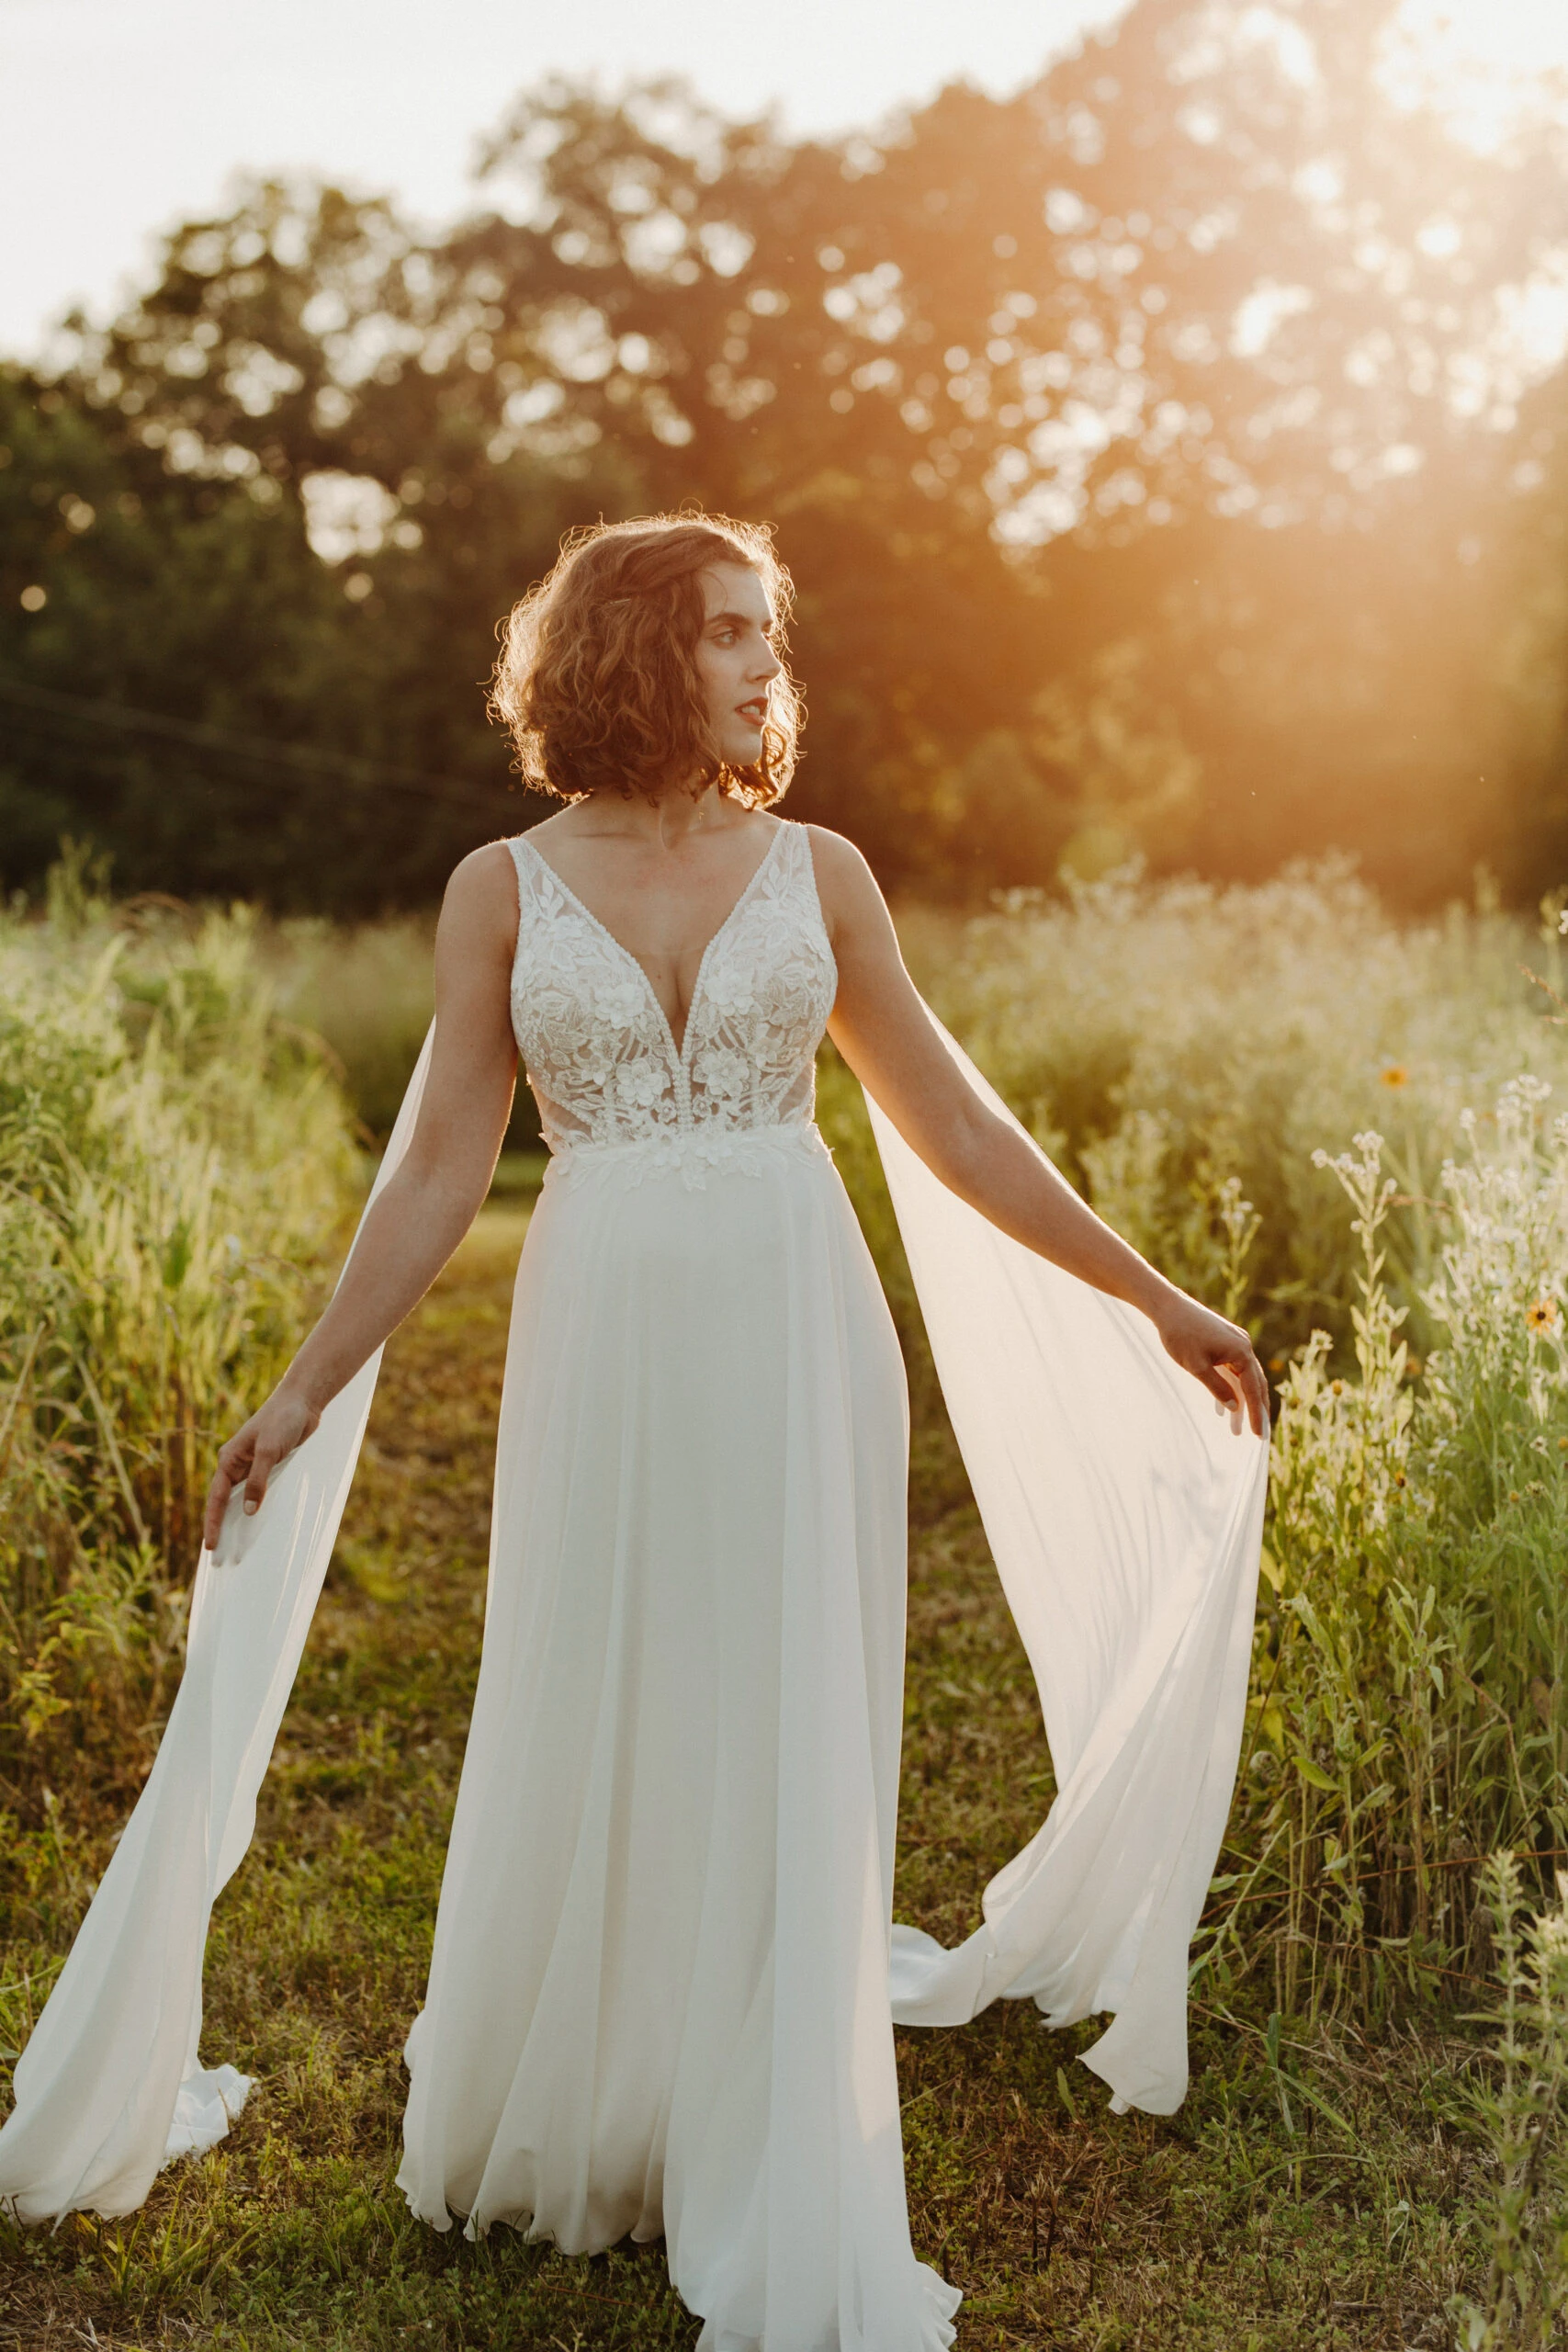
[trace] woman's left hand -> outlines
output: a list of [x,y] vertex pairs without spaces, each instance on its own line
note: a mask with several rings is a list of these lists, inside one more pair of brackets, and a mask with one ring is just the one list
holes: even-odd
[[1222,1407],[1232,1413],[1234,1426],[1239,1433],[1241,1414],[1245,1412],[1254,1435],[1264,1436],[1271,1424],[1267,1380],[1246,1331],[1180,1292],[1174,1292],[1154,1317],[1165,1350],[1177,1363],[1201,1382]]

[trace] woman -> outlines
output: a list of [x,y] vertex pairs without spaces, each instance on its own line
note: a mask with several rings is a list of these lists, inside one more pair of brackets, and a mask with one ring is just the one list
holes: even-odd
[[[451,1254],[487,1194],[522,1054],[553,1158],[521,1261],[502,1410],[485,1647],[423,2010],[411,2034],[402,2189],[435,2227],[508,2221],[575,2252],[664,2233],[672,2278],[716,2352],[912,2352],[950,2343],[957,2293],[913,2258],[905,2214],[887,1974],[902,1671],[906,1406],[897,1339],[846,1196],[811,1120],[814,1056],[825,1029],[879,1108],[886,1149],[914,1158],[970,1220],[1147,1318],[1169,1359],[1260,1433],[1267,1390],[1245,1333],[1173,1288],[1089,1211],[953,1052],[906,976],[887,911],[864,861],[840,836],[772,815],[794,765],[798,705],[782,660],[789,584],[762,530],[685,516],[589,530],[510,619],[495,695],[530,781],[567,804],[531,832],[471,854],[452,877],[436,937],[436,1022],[412,1137],[368,1212],[334,1298],[271,1397],[222,1450],[208,1504],[207,1545],[243,1552],[230,1504],[251,1517]],[[1214,1770],[1196,1770],[1175,1826],[1136,1792],[1178,1692],[1224,1673],[1228,1726],[1236,1689],[1234,1575],[1199,1664],[1182,1662],[1207,1604],[1182,1603],[1153,1670],[1148,1624],[1176,1603],[1146,1593],[1115,1692],[1076,1742],[1101,1740],[1045,1875],[1019,1858],[1021,1940],[998,1914],[958,1956],[901,1930],[899,2015],[965,2015],[999,1991],[1032,1993],[1051,2016],[1138,2005],[1144,1963],[1169,2007],[1169,1954],[1191,1933],[1193,1866],[1213,1867]],[[1187,1856],[1168,1900],[1157,1856],[1138,1862],[1138,1822],[1159,1818],[1158,1846]],[[1253,1476],[1224,1500],[1232,1558],[1255,1531]],[[1120,2096],[1159,2104],[1161,2085],[1105,2063]],[[1098,1854],[1116,1900],[1061,1891],[1087,1887]],[[907,1164],[899,1210],[924,1229]],[[0,2134],[0,2193],[18,2188]]]

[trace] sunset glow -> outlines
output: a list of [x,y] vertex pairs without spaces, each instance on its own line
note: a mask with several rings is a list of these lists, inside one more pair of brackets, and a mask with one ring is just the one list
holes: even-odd
[[1453,133],[1482,153],[1496,152],[1523,123],[1550,115],[1568,123],[1568,10],[1551,0],[1407,0],[1389,61],[1389,85],[1408,105],[1436,104]]

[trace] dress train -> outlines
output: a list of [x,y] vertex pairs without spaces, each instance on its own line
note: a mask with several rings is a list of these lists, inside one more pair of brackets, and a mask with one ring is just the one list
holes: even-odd
[[[1241,1736],[1268,1447],[1232,1432],[1140,1317],[1013,1244],[935,1181],[873,1103],[875,1130],[953,1421],[1040,1694],[1059,1792],[1041,1831],[985,1891],[983,1924],[954,1952],[889,1919],[902,1641],[902,1379],[887,1314],[845,1193],[809,1120],[810,1062],[834,984],[803,827],[784,825],[708,953],[679,1049],[631,959],[520,843],[520,1025],[531,1076],[556,1069],[557,1156],[520,1269],[502,1419],[485,1650],[425,2007],[412,2032],[403,2187],[431,2221],[515,2219],[573,2247],[665,2229],[677,2287],[705,2320],[704,2352],[941,2352],[958,2297],[909,2251],[891,2023],[953,2024],[999,1996],[1034,1998],[1050,2023],[1113,2011],[1089,2060],[1122,2106],[1170,2112],[1186,2088],[1186,1956],[1222,1835]],[[351,1481],[377,1371],[372,1362],[340,1396],[248,1521],[232,1508],[218,1553],[199,1562],[186,1671],[154,1767],[22,2060],[0,2146],[0,2195],[23,2220],[139,2206],[162,2162],[219,2138],[248,2086],[231,2068],[199,2068],[200,1969],[210,1905],[250,1842],[255,1801]],[[387,1182],[412,1133],[430,1051],[427,1040],[378,1182]]]

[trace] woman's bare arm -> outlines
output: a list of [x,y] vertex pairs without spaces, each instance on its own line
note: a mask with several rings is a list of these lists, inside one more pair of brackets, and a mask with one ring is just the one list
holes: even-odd
[[232,1490],[243,1484],[247,1513],[258,1508],[273,1469],[315,1429],[324,1408],[417,1303],[465,1234],[486,1196],[508,1120],[515,1080],[516,1054],[509,1017],[509,978],[518,917],[513,870],[507,848],[495,843],[466,858],[448,885],[436,937],[434,958],[436,1030],[421,1113],[406,1155],[369,1214],[333,1297],[270,1397],[221,1450],[205,1509],[204,1541],[213,1547]]
[[1099,1289],[1148,1314],[1170,1356],[1226,1406],[1243,1405],[1255,1432],[1262,1433],[1269,1422],[1268,1385],[1246,1332],[1191,1299],[1161,1275],[1090,1210],[1032,1143],[987,1106],[954,1062],[903,963],[886,905],[861,854],[840,837],[813,826],[811,832],[819,892],[840,974],[839,993],[829,1028],[833,1042],[902,1136],[945,1185],[1016,1240]]

